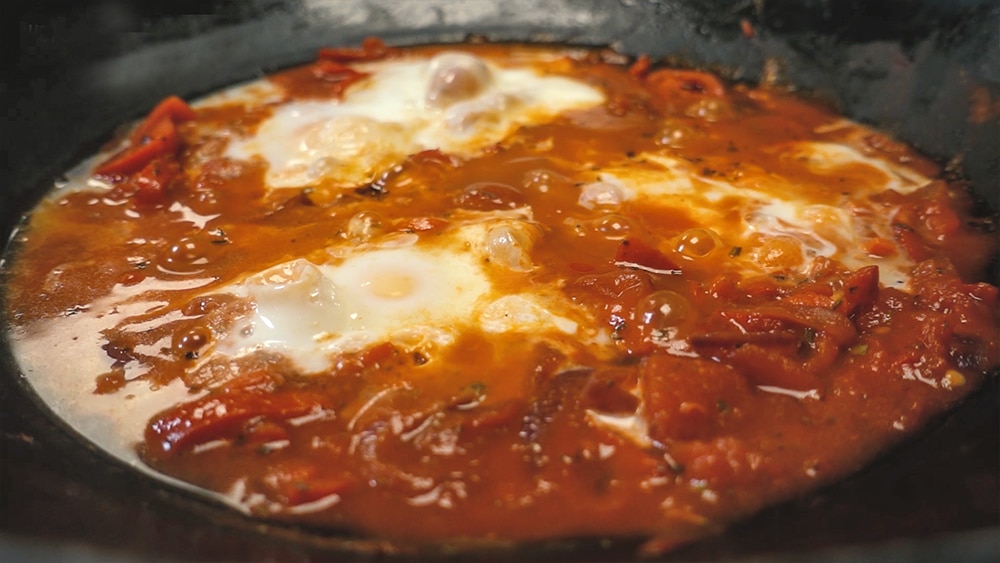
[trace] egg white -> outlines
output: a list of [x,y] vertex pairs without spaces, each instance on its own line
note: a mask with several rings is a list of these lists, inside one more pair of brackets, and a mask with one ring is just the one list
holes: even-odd
[[418,238],[383,246],[376,241],[352,249],[330,248],[331,262],[317,264],[298,258],[250,275],[219,290],[251,300],[255,313],[235,323],[203,361],[219,355],[234,358],[262,350],[284,354],[306,373],[326,370],[341,354],[360,351],[380,342],[390,342],[407,351],[420,350],[433,361],[435,351],[451,346],[462,331],[484,331],[488,333],[521,333],[533,339],[543,339],[549,334],[573,334],[589,318],[584,310],[556,292],[541,289],[512,296],[494,286],[493,277],[510,275],[510,271],[488,260],[489,248],[485,240],[496,226],[512,224],[511,212],[479,214],[434,240],[434,244],[421,244]]
[[342,99],[291,101],[281,105],[248,138],[235,140],[228,147],[228,156],[240,159],[262,158],[269,165],[265,183],[271,188],[307,187],[323,180],[345,185],[357,185],[370,181],[409,154],[431,149],[470,157],[485,147],[500,141],[517,127],[550,121],[564,111],[595,106],[605,99],[601,92],[577,80],[556,76],[542,76],[528,66],[521,68],[501,67],[487,61],[482,61],[491,79],[468,98],[446,105],[427,103],[436,59],[404,59],[371,63],[358,67],[371,75],[347,89]]

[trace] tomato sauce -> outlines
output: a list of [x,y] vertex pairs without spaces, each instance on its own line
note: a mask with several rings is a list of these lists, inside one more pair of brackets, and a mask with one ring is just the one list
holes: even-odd
[[[864,187],[886,183],[887,171],[858,162],[825,174],[784,146],[793,141],[837,142],[934,177],[934,163],[857,125],[839,121],[829,110],[773,90],[728,83],[702,72],[606,63],[609,54],[597,51],[548,63],[547,70],[583,81],[605,92],[606,103],[519,130],[472,159],[432,150],[412,155],[370,183],[350,189],[265,190],[266,163],[226,158],[221,134],[249,135],[272,110],[234,105],[178,111],[157,121],[182,139],[153,156],[177,163],[182,171],[149,194],[136,187],[146,165],[106,165],[104,172],[129,176],[106,193],[72,192],[41,203],[22,235],[6,288],[9,321],[20,328],[54,323],[115,292],[152,278],[166,283],[209,278],[197,295],[172,289],[149,289],[163,305],[102,334],[111,370],[94,375],[94,394],[125,393],[138,384],[126,371],[140,364],[143,382],[165,385],[180,380],[198,397],[158,413],[147,423],[138,455],[155,470],[209,490],[238,495],[263,517],[415,543],[461,540],[524,540],[584,536],[649,536],[656,551],[716,532],[733,520],[856,471],[882,450],[953,406],[997,370],[999,350],[997,288],[983,281],[997,244],[990,217],[977,216],[965,186],[936,179],[911,193],[888,189],[869,197]],[[493,279],[499,292],[549,286],[589,313],[609,338],[611,354],[506,334],[464,333],[437,362],[387,343],[343,355],[324,373],[307,375],[280,354],[253,354],[234,361],[238,369],[186,370],[217,336],[253,308],[246,300],[211,291],[240,276],[295,257],[316,258],[357,228],[359,213],[379,233],[407,233],[430,242],[447,230],[457,210],[489,212],[529,207],[544,233],[531,248],[532,271]],[[626,198],[613,208],[580,206],[580,185],[611,165],[656,172],[647,154],[668,155],[691,169],[696,187],[724,181],[753,193],[803,197],[816,204],[856,206],[856,216],[896,208],[891,233],[864,233],[874,265],[851,268],[835,258],[807,257],[799,244],[763,233],[729,237],[746,219],[741,198],[720,199],[718,221],[707,225],[684,205],[652,206]],[[288,98],[335,99],[365,76],[350,64],[399,55],[373,42],[361,50],[329,51],[315,64],[280,73],[276,79]],[[903,256],[914,262],[907,289],[880,285],[878,260]],[[510,46],[470,46],[481,56],[504,56]],[[184,212],[207,218],[200,229],[181,219]],[[768,267],[750,271],[748,259]]]

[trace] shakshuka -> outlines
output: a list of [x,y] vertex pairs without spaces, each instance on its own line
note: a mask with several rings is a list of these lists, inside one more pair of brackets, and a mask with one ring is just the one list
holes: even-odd
[[997,252],[996,218],[983,212],[968,186],[908,146],[778,88],[727,82],[711,74],[599,49],[503,44],[469,44],[393,47],[371,38],[358,47],[321,49],[315,61],[192,101],[169,96],[136,123],[121,129],[102,151],[68,171],[15,234],[4,272],[9,339],[26,379],[55,413],[102,449],[167,481],[202,492],[252,516],[408,545],[522,541],[574,537],[645,537],[650,554],[717,532],[735,520],[849,474],[968,395],[999,368],[998,289],[986,281]]

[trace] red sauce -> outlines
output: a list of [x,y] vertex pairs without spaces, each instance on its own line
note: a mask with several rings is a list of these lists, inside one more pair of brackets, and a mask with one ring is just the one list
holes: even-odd
[[[825,176],[773,149],[791,140],[840,142],[935,175],[937,168],[911,150],[853,126],[824,130],[835,118],[827,110],[772,90],[727,85],[705,73],[607,65],[599,53],[551,65],[553,70],[588,82],[606,91],[607,104],[524,129],[475,159],[461,159],[436,151],[415,154],[373,184],[320,197],[308,190],[263,190],[264,164],[229,160],[207,132],[219,127],[246,134],[267,117],[267,110],[232,107],[200,110],[176,127],[185,142],[175,157],[186,174],[156,201],[120,189],[102,197],[76,192],[42,204],[34,213],[8,284],[9,317],[17,326],[46,321],[150,276],[173,281],[208,275],[225,281],[291,258],[314,256],[335,241],[358,211],[376,212],[384,230],[415,233],[429,241],[447,228],[453,208],[483,211],[529,206],[547,231],[531,250],[536,272],[508,284],[552,284],[592,314],[614,339],[614,358],[573,358],[577,366],[566,370],[566,351],[511,335],[465,335],[436,363],[386,344],[343,356],[326,374],[303,376],[289,360],[267,354],[242,358],[238,376],[184,371],[216,334],[249,307],[240,299],[162,291],[163,311],[149,311],[147,331],[109,330],[105,350],[116,363],[109,374],[94,374],[96,394],[128,389],[123,366],[136,362],[149,368],[147,379],[165,383],[180,378],[207,396],[160,413],[149,422],[140,453],[151,468],[208,489],[227,492],[240,481],[262,516],[407,541],[650,535],[657,550],[715,532],[732,520],[855,471],[883,449],[962,399],[998,366],[997,288],[981,280],[997,244],[989,220],[972,217],[972,203],[962,186],[938,180],[910,194],[887,190],[869,205],[898,208],[891,239],[870,236],[871,255],[884,258],[904,252],[916,261],[909,292],[879,286],[877,266],[852,270],[835,260],[819,260],[809,274],[748,275],[737,263],[751,249],[724,245],[683,207],[644,207],[626,200],[615,214],[578,206],[580,163],[596,171],[647,152],[669,150],[673,157],[695,165],[700,182],[721,179],[751,189],[777,171],[816,203],[834,204],[871,182],[885,182],[885,173],[860,163]],[[281,73],[276,79],[289,98],[337,96],[362,77],[350,64],[386,55],[375,43],[359,51],[330,52],[320,63]],[[641,444],[593,421],[594,412],[608,417],[633,415],[641,403],[649,441]],[[765,240],[777,267],[802,261],[779,240]],[[168,209],[175,202],[211,220],[197,230]],[[137,258],[127,240],[157,240]],[[327,508],[297,513],[297,507],[332,499]],[[504,53],[506,46],[480,46],[482,55]],[[736,225],[744,219],[736,207],[723,221]],[[148,347],[166,340],[170,346],[151,354]],[[184,315],[163,321],[171,309]]]

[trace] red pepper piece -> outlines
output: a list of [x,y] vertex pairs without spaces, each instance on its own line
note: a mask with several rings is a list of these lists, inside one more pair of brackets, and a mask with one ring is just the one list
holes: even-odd
[[461,431],[463,438],[473,439],[495,429],[503,427],[511,423],[522,419],[527,408],[520,400],[508,399],[493,405],[477,408],[468,413],[462,422]]
[[856,329],[843,313],[823,307],[813,307],[779,302],[749,309],[726,311],[722,313],[723,317],[735,320],[746,329],[752,331],[772,331],[791,326],[807,327],[830,338],[832,342],[839,346],[853,341],[857,334]]
[[133,144],[120,151],[98,166],[95,170],[95,174],[103,176],[126,176],[140,171],[155,159],[162,156],[174,154],[180,145],[180,138],[177,132],[175,124],[168,118],[162,118],[154,124],[148,126],[148,134],[144,135],[140,144]]
[[156,458],[167,458],[196,445],[214,440],[235,437],[242,429],[245,423],[254,418],[285,419],[306,415],[322,405],[319,397],[309,393],[301,392],[258,393],[250,392],[235,392],[227,394],[212,395],[174,407],[157,415],[148,425],[145,432],[147,455]]
[[175,155],[180,147],[181,139],[176,127],[177,123],[195,118],[195,112],[182,100],[175,96],[170,96],[159,103],[135,129],[129,136],[129,145],[97,166],[95,170],[96,175],[116,177],[125,177],[142,170],[153,161],[162,156]]
[[[780,301],[758,307],[723,311],[720,315],[742,328],[741,332],[696,334],[688,339],[697,348],[714,348],[716,354],[754,384],[804,391],[817,388],[820,374],[836,361],[841,349],[857,339],[857,330],[844,312],[832,310],[827,307],[816,307]],[[861,305],[865,291],[859,290],[856,307]],[[790,353],[797,350],[796,355],[808,349],[810,353],[793,358]],[[861,280],[870,275],[869,271],[864,271]]]
[[317,55],[319,60],[323,60],[342,63],[344,62],[367,61],[377,60],[386,57],[392,50],[382,40],[376,37],[369,37],[364,39],[360,48],[320,48]]
[[358,71],[337,61],[321,59],[311,65],[311,74],[320,81],[322,91],[324,96],[341,97],[350,86],[368,76],[370,74]]
[[752,384],[762,386],[772,386],[792,390],[806,391],[818,388],[818,379],[805,364],[788,359],[783,350],[777,350],[752,344],[747,344],[734,349],[727,359],[727,363],[735,368]]
[[835,308],[839,312],[848,316],[855,314],[860,308],[868,306],[875,302],[879,289],[879,268],[875,264],[860,269],[850,274],[844,281],[843,296]]
[[897,251],[895,244],[890,240],[879,237],[874,237],[874,238],[867,240],[863,243],[863,248],[869,255],[877,257],[887,257],[895,255]]
[[171,182],[177,177],[180,172],[179,165],[170,157],[160,157],[151,161],[138,173],[132,176],[130,180],[135,189],[134,196],[137,203],[144,205],[157,205],[165,202],[167,191]]
[[130,141],[134,144],[141,144],[146,136],[152,136],[152,130],[155,125],[164,119],[168,119],[175,124],[194,119],[196,115],[193,109],[185,102],[180,98],[176,96],[169,96],[163,100],[153,108],[141,124],[134,130],[130,136]]
[[725,86],[713,75],[709,73],[689,70],[671,69],[662,69],[651,72],[647,77],[646,82],[651,91],[662,97],[672,97],[678,95],[693,95],[720,98],[724,97],[726,93]]
[[244,434],[244,443],[251,444],[265,444],[272,442],[289,439],[289,433],[286,427],[276,422],[263,420],[255,424],[250,423],[249,428],[246,428]]
[[651,60],[648,55],[642,53],[630,67],[628,71],[631,76],[642,79],[647,76],[651,67]]
[[448,225],[448,221],[437,217],[415,217],[397,221],[394,226],[396,230],[406,232],[424,232],[437,231],[441,230]]
[[306,461],[299,462],[287,462],[269,470],[265,477],[261,480],[267,488],[278,495],[286,506],[294,506],[316,501],[330,496],[343,494],[356,485],[357,479],[344,471],[338,471]]
[[784,302],[802,306],[831,308],[836,304],[831,296],[819,292],[809,291],[796,291],[787,296],[784,300]]
[[415,165],[432,165],[443,170],[447,170],[458,166],[462,163],[458,158],[447,153],[443,152],[438,149],[426,149],[411,155],[406,159]]
[[619,245],[614,260],[616,266],[633,269],[637,269],[656,274],[675,275],[682,273],[680,267],[655,247],[638,239],[625,239]]
[[352,68],[339,62],[321,59],[314,63],[312,66],[314,76],[321,79],[332,82],[344,82],[343,88],[368,75]]

